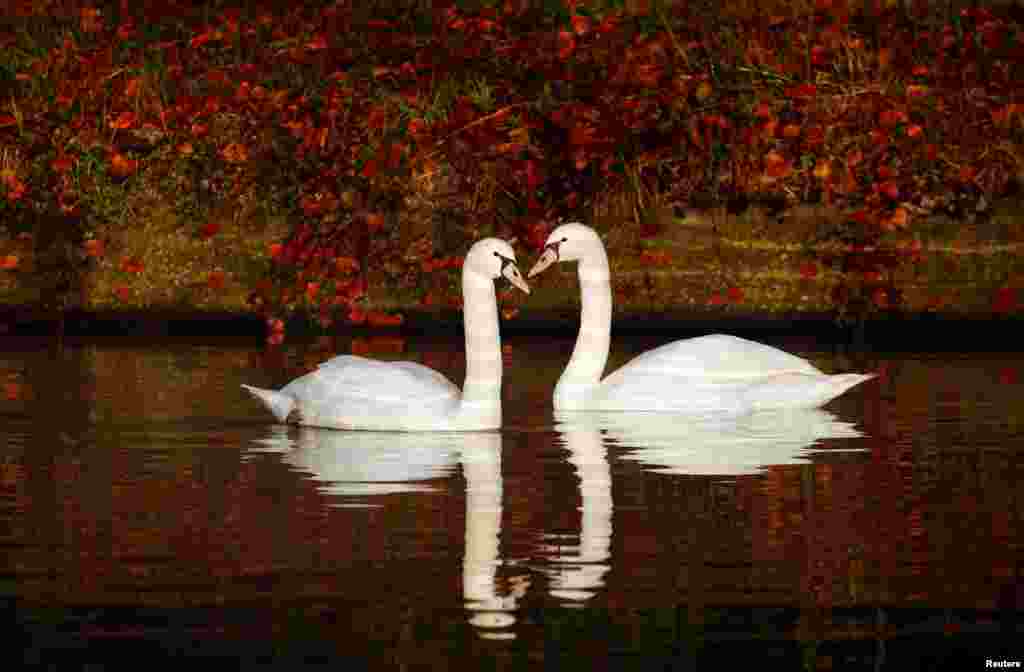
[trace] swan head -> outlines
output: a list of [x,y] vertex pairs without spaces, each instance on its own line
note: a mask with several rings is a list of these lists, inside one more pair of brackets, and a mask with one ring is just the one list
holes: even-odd
[[583,258],[593,247],[604,248],[598,235],[592,228],[579,222],[569,222],[556,227],[547,238],[543,252],[529,272],[528,277],[532,278],[557,262],[577,261]]
[[486,238],[475,243],[470,249],[466,256],[464,263],[464,272],[472,272],[492,280],[503,276],[514,286],[526,293],[530,294],[530,289],[516,265],[515,253],[512,246],[509,242],[495,238]]

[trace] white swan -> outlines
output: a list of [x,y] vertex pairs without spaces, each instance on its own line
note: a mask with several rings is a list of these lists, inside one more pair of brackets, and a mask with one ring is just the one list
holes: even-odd
[[543,253],[527,276],[531,278],[558,261],[577,261],[582,300],[581,326],[569,363],[555,387],[553,401],[555,410],[635,410],[687,412],[723,411],[734,412],[783,408],[813,408],[823,405],[855,385],[873,377],[873,373],[826,375],[805,360],[772,347],[733,336],[717,334],[675,341],[645,352],[601,380],[609,353],[612,306],[609,265],[605,249],[595,230],[576,222],[560,225],[548,236]]
[[348,355],[338,356],[320,364],[317,369],[292,381],[277,391],[242,385],[269,409],[278,422],[336,429],[410,431],[468,431],[497,429],[501,424],[501,394],[502,360],[494,279],[503,276],[527,294],[530,290],[515,264],[515,254],[510,243],[489,237],[474,244],[466,255],[462,273],[466,362],[466,375],[462,392],[442,374],[416,362],[384,362]]

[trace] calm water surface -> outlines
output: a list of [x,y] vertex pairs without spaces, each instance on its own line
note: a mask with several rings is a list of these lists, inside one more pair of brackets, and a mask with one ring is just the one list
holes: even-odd
[[[188,658],[228,656],[288,668],[344,664],[373,669],[681,669],[781,661],[784,669],[986,669],[985,660],[1024,661],[1021,477],[1024,473],[1024,355],[1017,353],[837,354],[797,341],[772,343],[809,358],[826,371],[872,370],[881,374],[820,411],[687,420],[650,414],[552,416],[550,392],[572,346],[569,339],[506,340],[505,429],[467,434],[362,433],[279,427],[238,385],[279,386],[336,352],[418,360],[461,382],[464,364],[458,336],[430,340],[404,341],[397,337],[337,339],[267,351],[251,343],[97,341],[73,344],[59,352],[33,341],[0,341],[0,575],[8,644],[4,661],[82,667],[169,653]],[[613,366],[666,339],[615,341]]]

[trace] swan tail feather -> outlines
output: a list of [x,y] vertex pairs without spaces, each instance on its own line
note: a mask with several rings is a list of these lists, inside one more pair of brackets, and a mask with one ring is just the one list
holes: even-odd
[[754,391],[753,405],[757,410],[780,408],[819,408],[859,384],[876,376],[876,374],[856,374],[852,373],[831,375],[810,380],[803,374],[790,374],[778,377],[774,380],[757,386]]
[[263,403],[279,423],[286,423],[290,415],[294,408],[295,400],[290,396],[273,390],[269,390],[243,384],[241,387],[246,390]]

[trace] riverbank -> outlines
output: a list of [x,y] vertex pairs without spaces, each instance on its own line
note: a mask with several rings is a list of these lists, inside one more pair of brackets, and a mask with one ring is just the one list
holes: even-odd
[[[878,350],[926,351],[996,351],[1019,350],[1024,338],[1024,320],[1020,316],[928,313],[877,315],[857,324],[839,322],[829,312],[763,312],[707,309],[651,313],[638,311],[618,315],[613,322],[613,336],[621,337],[685,338],[720,332],[757,340],[776,341],[794,338],[824,345],[847,345]],[[212,340],[227,338],[254,341],[264,338],[267,327],[263,320],[253,314],[191,311],[69,311],[61,325],[55,315],[3,306],[0,310],[0,348],[15,341],[36,342],[54,337],[63,329],[64,339],[120,338],[145,339],[182,338]],[[458,310],[407,311],[401,325],[385,327],[346,325],[325,331],[305,319],[293,318],[286,326],[290,341],[307,341],[322,335],[356,338],[379,335],[416,337],[461,338],[462,316]],[[522,311],[513,319],[502,320],[503,337],[574,337],[580,321],[577,309]]]

